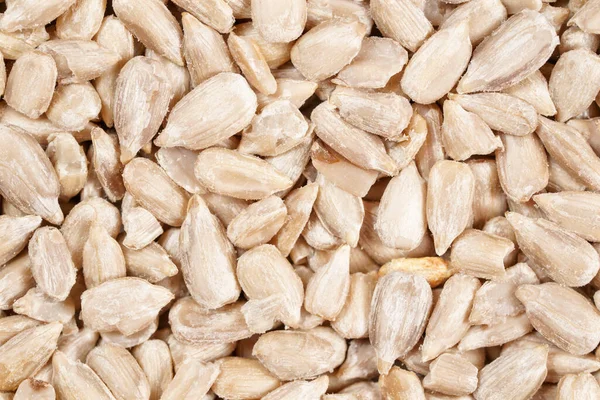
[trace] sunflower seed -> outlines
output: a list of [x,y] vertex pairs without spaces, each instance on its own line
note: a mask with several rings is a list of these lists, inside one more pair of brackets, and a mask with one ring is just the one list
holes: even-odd
[[497,346],[517,339],[534,330],[526,314],[521,314],[513,317],[506,317],[503,321],[493,325],[482,325],[472,326],[462,339],[458,347],[459,351],[466,351],[479,348]]
[[[212,387],[214,393],[223,398],[239,399],[248,398],[261,398],[268,393],[280,386],[281,382],[262,365],[259,361],[255,360],[238,357],[227,357],[220,360],[217,364],[221,370]],[[243,378],[249,376],[253,376],[251,384]]]
[[223,34],[228,33],[231,29],[235,21],[233,15],[233,11],[226,0],[211,0],[200,3],[193,0],[174,0],[174,3],[192,15],[203,23]]
[[193,344],[180,341],[172,334],[167,340],[176,371],[189,358],[205,363],[213,361],[229,355],[236,349],[236,342],[229,343],[217,342],[200,342]]
[[283,400],[289,398],[320,398],[327,390],[329,378],[325,375],[311,381],[303,381],[299,380],[287,383],[272,391],[262,398],[265,400]]
[[4,344],[13,337],[25,330],[30,328],[35,327],[41,324],[41,322],[33,319],[26,316],[20,315],[13,315],[1,318],[0,319],[0,345]]
[[331,325],[342,337],[349,339],[358,339],[368,337],[368,327],[371,302],[377,279],[374,271],[366,274],[362,273],[354,273],[350,275],[350,282],[349,293],[344,306],[341,311]]
[[413,2],[409,0],[403,0],[399,1],[391,0],[375,0],[371,5],[371,12],[373,19],[377,26],[384,36],[389,37],[395,40],[412,52],[415,52],[433,32],[433,28],[421,9]]
[[[600,27],[599,27],[596,19],[600,10],[600,2],[592,0],[593,1],[581,2],[569,2],[572,3],[578,3],[578,9],[571,10],[576,14],[568,21],[568,26],[576,25],[585,32],[597,34],[600,33]],[[571,9],[571,4],[568,5]]]
[[62,351],[56,351],[52,359],[53,383],[59,399],[72,400],[76,400],[83,397],[100,400],[115,400],[115,398],[104,383],[88,365],[76,360],[70,360]]
[[35,231],[40,225],[42,221],[40,217],[34,216],[11,217],[3,214],[0,218],[0,232],[2,232],[2,245],[0,253],[0,265],[4,265],[20,253],[27,245],[29,240]]
[[474,1],[467,1],[450,12],[441,25],[439,29],[444,29],[461,23],[466,20],[469,24],[469,35],[473,45],[479,44],[484,38],[488,36],[506,20],[507,16],[507,11],[500,0],[478,0]]
[[379,384],[382,393],[387,399],[392,400],[412,399],[417,400],[424,400],[426,399],[423,387],[419,378],[414,372],[408,371],[395,366],[391,368],[388,374],[380,375],[379,380]]
[[75,3],[75,0],[51,0],[41,4],[37,4],[26,1],[21,1],[9,2],[5,13],[4,13],[0,23],[0,29],[7,32],[12,32],[35,28],[41,26],[47,25],[66,11]]
[[46,382],[31,378],[29,378],[21,383],[18,388],[13,399],[20,400],[30,400],[34,399],[43,400],[55,400],[55,391],[52,385]]
[[166,388],[160,399],[167,400],[202,398],[207,393],[219,374],[219,366],[212,364],[203,364],[195,360],[188,360],[182,364],[173,379]]
[[567,400],[582,399],[586,398],[591,399],[600,397],[600,387],[596,379],[589,373],[582,373],[577,375],[570,374],[563,377],[558,384],[557,395],[556,399],[561,400]]
[[15,301],[25,295],[29,289],[35,287],[35,281],[30,270],[31,266],[30,260],[26,252],[25,252],[2,267],[0,271],[0,310],[7,310],[11,309]]
[[121,247],[124,258],[127,268],[127,275],[141,278],[153,283],[157,283],[165,279],[176,275],[179,271],[176,265],[172,262],[167,253],[158,243],[150,242],[148,245],[140,249],[131,249],[124,246]]
[[[251,39],[260,50],[270,68],[273,69],[280,67],[290,61],[292,47],[294,43],[275,43],[266,41],[254,26],[252,22],[248,22],[236,25],[234,30],[235,34]],[[296,79],[303,79],[304,77],[298,71]],[[274,77],[277,72],[276,70],[272,71]]]
[[460,396],[469,394],[473,392],[477,389],[478,379],[477,380],[478,369],[466,359],[460,355],[452,354],[443,354],[430,364],[430,373],[424,378],[423,383],[424,388],[433,391],[449,395]]
[[424,257],[422,258],[399,258],[389,261],[380,268],[378,273],[380,277],[387,274],[397,271],[400,271],[411,274],[419,275],[425,278],[432,288],[434,288],[444,283],[451,275],[448,262],[442,258],[438,257]]
[[146,376],[149,384],[150,393],[149,400],[159,400],[161,396],[173,378],[171,354],[166,343],[161,340],[149,340],[135,347],[132,351],[133,355]]
[[536,71],[519,82],[503,90],[506,93],[525,101],[533,106],[539,114],[546,116],[552,116],[556,114],[556,109],[551,97],[546,79],[540,71]]
[[233,32],[229,34],[227,43],[231,55],[250,84],[260,92],[265,95],[271,95],[277,90],[275,78],[273,76],[266,60],[260,49],[250,37],[238,36]]
[[281,2],[270,0],[253,0],[251,8],[253,22],[262,37],[269,42],[283,43],[292,42],[302,35],[305,25],[307,17],[307,6],[305,0],[288,0]]
[[450,256],[452,269],[476,277],[486,279],[501,279],[505,277],[504,260],[507,255],[514,250],[515,246],[510,240],[478,230],[472,229],[467,229],[455,240],[452,247]]
[[97,118],[101,109],[101,101],[93,86],[88,82],[84,83],[77,83],[65,85],[59,85],[56,90],[46,113],[46,115],[51,122],[57,126],[69,131],[79,131],[85,128],[88,123],[93,119]]

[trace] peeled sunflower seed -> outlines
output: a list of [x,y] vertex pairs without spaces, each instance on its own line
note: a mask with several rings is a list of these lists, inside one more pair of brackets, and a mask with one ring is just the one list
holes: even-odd
[[109,344],[118,346],[124,348],[130,348],[138,345],[148,340],[157,332],[158,324],[158,319],[155,319],[152,323],[145,328],[131,335],[124,335],[118,331],[104,332],[100,334],[102,340],[101,344]]
[[[185,297],[177,301],[171,308],[169,312],[169,320],[174,337],[183,343],[198,345],[204,345],[208,343],[232,343],[253,336],[248,328],[241,310],[243,303],[239,302],[227,305],[215,310],[209,310],[202,307],[190,297]],[[216,355],[207,358],[205,348],[203,362],[220,357]],[[184,353],[193,356],[194,351]],[[225,349],[219,346],[219,353]],[[215,352],[214,346],[210,352]]]
[[343,68],[332,81],[335,84],[354,88],[367,89],[377,89],[385,87],[392,76],[400,72],[408,60],[408,54],[404,48],[397,42],[389,38],[371,37],[367,37],[363,39],[360,51],[350,64]]
[[556,400],[570,400],[587,398],[591,399],[600,397],[600,387],[597,381],[593,375],[589,373],[583,373],[579,374],[570,374],[563,377],[558,384]]
[[350,275],[350,284],[348,296],[343,308],[331,325],[342,337],[349,339],[356,339],[368,337],[368,329],[371,301],[377,280],[375,272],[371,272],[367,274],[355,273]]
[[600,45],[600,39],[597,35],[583,31],[576,26],[571,26],[564,31],[561,35],[561,42],[559,46],[559,53],[562,54],[574,49],[589,49],[595,53]]
[[362,168],[376,170],[390,176],[397,174],[397,168],[396,163],[385,153],[385,147],[379,138],[353,126],[344,121],[341,117],[335,110],[334,106],[324,101],[312,111],[311,119],[315,126],[315,131],[318,137],[329,146],[353,163]]
[[328,230],[315,213],[312,213],[302,233],[303,237],[310,247],[319,250],[332,250],[338,247],[343,243],[342,239],[334,235]]
[[0,345],[4,344],[13,337],[25,330],[39,325],[42,323],[26,316],[20,315],[13,315],[1,318],[0,319]]
[[529,218],[517,213],[511,212],[506,215],[515,232],[520,250],[538,266],[542,267],[545,272],[557,282],[569,286],[578,287],[589,283],[597,273],[600,267],[600,258],[598,254],[590,244],[578,236],[549,221]]
[[415,52],[433,32],[433,27],[421,9],[413,2],[409,0],[375,0],[370,6],[370,10],[374,21],[384,36],[389,37],[395,40],[412,52]]
[[552,116],[556,114],[556,109],[551,97],[546,79],[540,71],[536,71],[519,82],[503,90],[506,93],[525,101],[533,106],[539,114],[546,116]]
[[[258,360],[239,357],[227,357],[220,360],[217,364],[220,370],[220,372],[212,387],[214,393],[223,398],[239,399],[250,398],[261,398],[269,392],[277,388],[282,383],[278,379],[263,366]],[[251,384],[244,378],[252,377]]]
[[271,196],[252,204],[230,222],[227,228],[227,234],[232,243],[237,247],[245,249],[250,249],[254,247],[268,242],[279,230],[285,222],[287,215],[287,210],[282,200],[276,196]]
[[478,369],[465,358],[456,354],[443,354],[430,364],[430,373],[424,378],[423,383],[424,388],[432,391],[455,396],[467,395],[473,392],[477,389],[478,379],[477,380]]
[[502,345],[517,339],[531,332],[533,328],[526,314],[521,314],[513,317],[506,317],[503,321],[493,325],[482,325],[472,326],[463,337],[457,348],[461,351],[468,351],[473,349],[490,347]]
[[306,28],[310,29],[323,22],[333,19],[338,19],[348,21],[359,20],[366,28],[369,33],[373,25],[368,5],[345,0],[340,1],[328,2],[309,0],[307,3],[307,19]]
[[586,298],[573,289],[551,282],[538,285],[521,285],[516,292],[516,297],[524,304],[527,314],[534,328],[548,340],[560,348],[573,354],[584,355],[595,349],[600,341],[600,336],[598,328],[600,321],[600,311]]
[[425,257],[421,258],[400,258],[394,259],[388,262],[381,267],[378,272],[379,277],[396,271],[400,271],[411,274],[419,275],[425,278],[432,288],[434,288],[444,283],[451,275],[449,268],[449,263],[444,259],[440,257]]
[[149,283],[143,279],[127,277],[109,280],[93,288],[86,290],[81,297],[81,318],[87,326],[97,331],[102,332],[117,330],[126,335],[130,335],[143,329],[153,322],[161,309],[175,297],[166,289]]
[[[478,91],[498,91],[515,84],[540,68],[552,54],[559,41],[555,30],[541,14],[532,10],[524,10],[508,19],[483,42],[475,49],[467,71],[458,84],[457,91],[461,93],[470,93]],[[518,41],[513,41],[516,36]]]
[[0,272],[0,310],[7,310],[11,309],[15,301],[25,295],[29,289],[33,288],[36,284],[31,272],[31,265],[30,260],[26,252],[4,265]]
[[51,55],[55,61],[58,73],[58,80],[60,84],[66,84],[84,82],[98,77],[119,62],[119,55],[113,51],[105,48],[93,41],[89,40],[63,40],[58,39],[45,42],[38,47],[38,50]]
[[397,164],[400,170],[402,170],[408,166],[413,160],[415,160],[430,135],[428,135],[427,121],[420,115],[416,112],[413,112],[409,125],[404,132],[403,141],[399,142],[394,142],[386,141],[385,144],[389,155]]
[[391,93],[373,93],[351,88],[339,87],[332,92],[329,100],[339,111],[340,116],[347,122],[354,126],[367,132],[375,134],[389,140],[396,141],[401,141],[403,137],[402,133],[409,124],[413,111],[408,100],[401,96]]
[[78,144],[76,139],[69,133],[59,133],[52,136],[52,138],[46,149],[46,153],[53,165],[59,180],[61,188],[60,198],[66,200],[76,196],[83,188],[87,179],[88,169],[88,161],[82,147]]
[[[268,332],[260,336],[253,349],[253,355],[274,375],[282,380],[309,379],[334,370],[344,361],[347,346],[345,340],[336,334],[331,328],[321,326],[305,331],[284,330]],[[298,346],[302,346],[303,352],[297,353]]]
[[[310,135],[304,138],[300,144],[288,151],[278,156],[268,157],[264,159],[278,171],[282,173],[295,183],[300,179],[310,159],[310,152],[313,141],[313,137],[312,133]],[[277,194],[284,194],[288,192],[291,187],[277,192]]]
[[303,79],[298,79],[280,78],[276,77],[277,89],[275,93],[267,96],[257,92],[258,108],[261,109],[273,102],[280,100],[288,100],[298,108],[302,107],[305,103],[315,92],[318,86],[316,83]]
[[422,347],[422,359],[424,362],[433,360],[445,351],[453,347],[462,339],[467,332],[470,325],[468,319],[476,292],[480,288],[481,284],[476,278],[461,274],[457,274],[448,279],[433,310],[425,333],[425,337]]
[[121,70],[114,84],[114,98],[112,104],[115,128],[119,137],[121,162],[127,163],[135,156],[142,147],[151,141],[158,131],[168,109],[171,94],[168,81],[167,72],[159,62],[146,57],[135,57],[128,61]]
[[[57,69],[54,60],[50,55],[35,51],[27,53],[20,57],[15,62],[6,81],[6,88],[4,92],[4,98],[9,106],[33,119],[37,118],[47,110],[50,104],[57,78]],[[33,78],[36,82],[36,90],[32,91],[28,86],[31,82]]]
[[515,249],[513,242],[505,238],[487,233],[483,231],[472,229],[467,229],[455,240],[452,246],[450,258],[452,269],[466,274],[485,279],[501,279],[505,277],[504,261],[505,257]]
[[399,272],[394,272],[378,279],[371,305],[369,332],[369,338],[376,351],[378,359],[378,369],[381,374],[386,375],[396,359],[404,356],[415,345],[425,329],[427,319],[431,310],[432,298],[431,289],[424,278]]
[[[275,43],[266,41],[260,34],[253,24],[252,22],[247,22],[236,25],[234,31],[237,35],[246,37],[252,39],[254,43],[259,47],[260,51],[266,60],[268,65],[272,69],[278,68],[290,61],[290,53],[294,43]],[[305,78],[298,71],[295,79]],[[273,70],[272,73],[277,79],[278,70]]]
[[250,84],[260,92],[265,95],[274,94],[277,88],[275,79],[271,72],[268,64],[260,49],[250,37],[238,36],[233,32],[229,34],[227,43],[231,55]]
[[106,9],[106,0],[85,0],[77,2],[66,12],[59,17],[56,22],[56,34],[61,39],[75,39],[90,40],[97,33],[101,26]]
[[[474,176],[469,167],[465,164],[453,161],[442,160],[437,162],[430,171],[427,196],[427,215],[428,225],[433,235],[437,254],[441,255],[445,253],[453,242],[468,226],[471,220],[475,183]],[[447,215],[455,215],[452,220],[447,219]],[[451,192],[452,196],[444,195]]]
[[155,140],[155,144],[160,147],[172,147],[179,146],[194,150],[199,150],[216,144],[232,136],[250,124],[257,107],[256,96],[246,81],[241,75],[227,72],[216,75],[197,86],[180,101],[176,105],[170,113],[166,127]]
[[[410,60],[404,71],[401,83],[402,90],[414,101],[421,104],[427,104],[435,102],[448,93],[456,84],[467,67],[471,56],[472,48],[468,32],[469,27],[467,21],[463,22],[438,31],[425,42],[416,52]],[[440,63],[431,63],[433,57]]]
[[20,400],[30,400],[34,399],[45,400],[55,400],[55,391],[52,385],[46,382],[32,378],[29,378],[21,383],[18,388],[13,399]]
[[161,1],[147,0],[115,0],[112,5],[116,15],[130,32],[147,47],[155,51],[178,65],[183,65],[182,46],[183,35],[180,25],[165,5]]
[[495,135],[487,124],[477,114],[467,111],[457,102],[453,100],[445,100],[443,106],[443,110],[444,118],[442,128],[442,137],[445,149],[448,155],[453,159],[459,161],[465,160],[474,155],[482,155],[489,154],[497,150],[502,150],[503,146],[501,140]]
[[600,10],[600,2],[591,0],[593,1],[581,2],[572,2],[579,4],[579,8],[571,11],[575,13],[568,23],[569,26],[577,25],[582,31],[595,34],[600,33],[600,27],[598,24],[597,17]]
[[101,400],[115,400],[115,398],[105,384],[91,368],[85,364],[79,361],[69,359],[62,351],[58,351],[53,354],[52,360],[53,384],[60,399],[71,400],[76,400],[82,397]]
[[557,116],[557,121],[564,122],[584,112],[594,100],[600,88],[600,76],[597,72],[600,68],[600,58],[592,51],[585,49],[575,49],[562,54],[553,69],[549,82],[549,88],[552,99],[558,111]]
[[173,378],[172,363],[171,356],[168,345],[162,340],[153,339],[145,342],[135,347],[132,351],[133,355],[145,374],[149,384],[150,393],[149,400],[159,400],[161,396]]
[[252,156],[244,155],[234,151],[220,148],[211,148],[201,152],[196,162],[195,169],[196,176],[204,187],[213,192],[247,200],[265,198],[274,193],[292,187],[292,181],[264,160]]
[[0,390],[5,391],[11,391],[16,390],[20,383],[40,370],[51,357],[57,346],[57,342],[63,328],[62,324],[56,322],[37,326],[25,330],[10,339],[0,347]]
[[212,214],[214,214],[225,227],[240,213],[249,206],[250,202],[232,197],[208,192],[201,195],[202,199],[206,202],[207,206]]
[[253,0],[251,8],[253,22],[262,37],[269,42],[284,43],[291,42],[297,39],[303,33],[307,17],[307,6],[305,0],[288,0],[284,1],[270,0]]
[[117,201],[122,199],[125,193],[125,188],[122,177],[123,169],[123,165],[120,160],[119,142],[116,135],[109,135],[102,128],[96,127],[92,129],[92,137],[93,149],[92,160],[95,174],[108,198],[112,201]]
[[538,284],[539,280],[531,268],[525,263],[519,263],[507,269],[505,278],[485,282],[477,292],[473,302],[473,307],[469,316],[469,322],[474,325],[494,325],[502,322],[505,318],[515,316],[525,311],[525,308],[515,296],[515,292],[518,286],[525,284]]
[[479,378],[479,386],[473,395],[476,400],[490,399],[497,400],[509,398],[520,399],[524,399],[531,398],[538,390],[542,384],[547,373],[546,362],[547,364],[548,349],[548,345],[537,345],[537,346],[517,352],[511,352],[498,358],[487,365],[480,371]]
[[148,245],[140,249],[130,249],[124,246],[121,247],[127,268],[127,275],[144,279],[152,283],[158,283],[164,279],[177,275],[179,271],[177,267],[170,258],[166,251],[156,242],[150,242]]
[[223,34],[228,33],[231,29],[235,21],[233,17],[233,11],[226,0],[211,0],[200,3],[192,0],[175,0],[174,3],[191,14],[203,23],[208,25]]
[[55,90],[54,95],[46,113],[46,115],[53,124],[68,131],[79,131],[85,128],[88,123],[99,115],[101,108],[101,101],[93,86],[88,82],[83,83],[76,83],[65,85],[59,85]]
[[180,235],[180,249],[183,275],[192,296],[203,306],[209,309],[215,309],[234,301],[239,297],[240,289],[234,272],[236,263],[234,250],[233,246],[227,238],[223,227],[217,218],[211,213],[206,204],[197,194],[190,201]]
[[94,348],[99,337],[98,333],[88,328],[79,329],[79,332],[66,336],[62,336],[59,340],[57,350],[62,352],[66,357],[73,360],[84,361],[90,351]]
[[233,61],[231,55],[224,39],[217,31],[201,22],[192,15],[188,13],[182,13],[182,22],[184,33],[183,49],[187,67],[190,72],[191,80],[194,87],[215,75],[222,72],[238,72],[238,68]]
[[469,35],[473,45],[479,44],[485,37],[489,35],[507,19],[507,12],[501,0],[479,0],[475,1],[468,1],[458,6],[446,16],[440,26],[440,30],[460,24],[464,21],[468,21],[469,25]]
[[183,363],[175,375],[162,394],[161,399],[166,400],[187,399],[196,396],[200,396],[197,398],[203,398],[209,390],[219,374],[219,367],[213,364],[204,364],[194,360],[190,360]]
[[475,178],[475,193],[473,205],[473,227],[482,227],[485,222],[495,217],[503,215],[507,208],[506,196],[501,187],[498,176],[496,163],[494,160],[476,159],[467,162],[473,173]]
[[409,399],[422,400],[426,399],[422,384],[418,376],[414,372],[405,370],[399,367],[393,366],[387,375],[380,375],[378,382],[382,393],[386,399],[395,400]]
[[309,123],[294,104],[286,100],[276,100],[265,106],[257,116],[253,118],[250,127],[243,131],[242,138],[237,149],[240,153],[255,154],[263,156],[277,156],[290,150],[301,143],[311,132],[309,128]]
[[366,30],[365,26],[357,20],[346,21],[338,19],[332,19],[318,25],[300,37],[291,50],[291,60],[294,66],[308,79],[316,82],[324,80],[336,74],[351,62],[359,53]]
[[150,394],[150,387],[146,375],[135,359],[127,349],[111,344],[103,344],[94,348],[88,355],[86,359],[86,364],[98,375],[111,391],[116,398],[121,400],[130,399],[148,399]]
[[171,179],[188,192],[195,194],[195,193],[204,194],[205,190],[193,173],[194,164],[199,153],[182,147],[165,148],[158,149],[155,155],[158,163]]
[[3,214],[0,218],[0,232],[2,232],[2,245],[0,248],[0,265],[4,265],[20,253],[28,244],[29,240],[41,223],[41,218],[36,216],[31,216],[13,217]]
[[9,3],[0,23],[0,29],[7,32],[13,32],[37,27],[47,25],[66,11],[75,3],[75,0],[52,0],[39,4],[24,0],[20,0]]
[[306,381],[298,380],[287,383],[272,391],[262,398],[265,400],[283,400],[289,398],[320,398],[327,390],[329,378],[325,375],[311,381]]
[[[442,129],[441,131],[443,117],[442,112],[436,104],[424,105],[420,105],[415,103],[413,107],[414,111],[413,115],[418,114],[425,120],[427,128],[425,140],[416,154],[415,161],[422,177],[426,180],[428,180],[430,170],[436,162],[445,158],[445,152],[442,143]],[[395,159],[393,150],[390,148],[390,155]],[[412,140],[411,134],[409,133],[409,140]]]
[[75,311],[73,300],[68,298],[64,301],[58,301],[46,295],[39,289],[33,288],[28,291],[25,295],[13,303],[13,312],[30,317],[43,322],[59,322],[66,325],[73,319]]
[[185,210],[190,197],[188,193],[178,186],[168,176],[156,163],[144,158],[138,157],[129,162],[124,169],[123,174],[124,183],[127,190],[141,206],[151,212],[160,221],[172,226],[181,226],[185,216]]

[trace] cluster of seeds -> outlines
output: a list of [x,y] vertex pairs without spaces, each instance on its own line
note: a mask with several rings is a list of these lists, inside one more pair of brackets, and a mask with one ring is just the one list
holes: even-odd
[[600,0],[0,0],[0,354],[0,400],[600,400],[600,81]]

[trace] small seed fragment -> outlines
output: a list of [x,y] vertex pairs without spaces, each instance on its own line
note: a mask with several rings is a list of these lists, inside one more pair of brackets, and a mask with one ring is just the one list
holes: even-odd
[[426,399],[423,387],[419,378],[414,372],[408,371],[395,366],[393,366],[387,375],[380,375],[379,380],[379,384],[382,393],[386,399],[393,400],[401,400],[405,399],[424,400]]

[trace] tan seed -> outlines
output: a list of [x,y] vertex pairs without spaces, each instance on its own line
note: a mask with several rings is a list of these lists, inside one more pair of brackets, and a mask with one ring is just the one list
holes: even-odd
[[77,400],[83,397],[100,400],[115,400],[115,398],[104,383],[88,365],[76,360],[70,360],[62,351],[57,351],[52,358],[53,384],[59,399],[70,400]]
[[9,310],[13,307],[14,302],[26,294],[29,289],[35,287],[36,283],[31,272],[31,265],[30,260],[26,252],[4,265],[0,272],[0,310]]
[[556,109],[551,97],[546,79],[540,71],[536,71],[516,84],[504,89],[504,92],[521,99],[527,102],[533,106],[539,114],[546,116],[552,116],[556,114]]
[[235,21],[233,17],[233,11],[227,1],[221,0],[211,0],[199,3],[193,0],[175,0],[174,3],[188,12],[205,24],[210,26],[214,29],[223,34],[228,33],[231,29]]
[[[280,385],[280,381],[272,374],[257,360],[241,358],[242,357],[226,357],[218,362],[220,372],[213,385],[212,389],[219,397],[235,399],[254,398],[261,398],[269,392],[275,389]],[[245,378],[252,377],[251,381]]]
[[458,347],[459,351],[467,351],[479,348],[491,347],[501,345],[520,338],[532,331],[533,328],[526,314],[521,314],[513,317],[506,317],[503,321],[493,325],[482,325],[472,326],[462,339]]
[[407,399],[422,400],[426,399],[422,384],[418,376],[413,372],[402,369],[399,367],[393,366],[387,375],[380,375],[378,383],[385,398],[391,400],[402,400]]
[[143,343],[133,349],[132,353],[138,363],[146,376],[149,384],[150,390],[149,400],[159,400],[161,396],[173,378],[172,363],[171,356],[168,345],[162,340],[153,339]]
[[415,52],[433,32],[433,28],[423,12],[415,3],[409,0],[375,0],[371,5],[371,12],[374,21],[384,36],[389,37],[395,40],[412,52]]
[[277,88],[275,79],[272,74],[265,58],[260,49],[250,37],[238,36],[233,32],[229,34],[227,43],[232,56],[246,78],[251,85],[263,94],[268,95],[275,93]]
[[504,260],[507,255],[514,250],[515,247],[513,242],[505,238],[487,233],[483,231],[472,229],[466,229],[454,242],[451,251],[450,259],[452,269],[476,277],[486,279],[501,279],[505,277]]
[[571,374],[565,376],[559,381],[556,400],[592,399],[600,397],[600,386],[592,374],[588,373],[582,373],[577,375]]
[[183,363],[161,396],[161,400],[170,400],[194,398],[203,398],[210,389],[211,386],[215,381],[219,374],[219,366],[212,364],[203,364],[195,360],[190,360]]
[[327,376],[323,375],[318,378],[311,381],[304,381],[298,380],[287,383],[272,391],[262,398],[265,400],[283,400],[289,398],[320,398],[327,390],[329,379]]
[[359,273],[354,273],[350,275],[350,284],[348,296],[344,306],[331,325],[342,337],[349,339],[358,339],[368,337],[368,327],[372,296],[376,285],[377,279],[375,272],[371,272],[367,274]]
[[51,0],[41,4],[37,4],[26,1],[18,1],[9,3],[0,23],[0,28],[4,31],[11,32],[34,28],[40,26],[47,25],[66,11],[75,3],[75,0]]
[[[260,34],[252,22],[247,22],[235,25],[234,31],[237,35],[247,37],[253,40],[254,44],[258,46],[267,63],[271,69],[279,68],[290,61],[290,54],[294,42],[286,43],[275,43],[266,41]],[[297,71],[296,79],[304,79],[304,77]],[[275,77],[279,70],[273,70],[272,72]],[[280,69],[278,73],[282,73]],[[249,0],[243,0],[250,2]]]
[[449,395],[460,396],[467,395],[473,392],[477,388],[478,378],[477,380],[478,369],[465,358],[456,354],[443,354],[430,364],[430,373],[424,378],[423,383],[424,388],[433,391]]
[[84,83],[76,83],[65,85],[59,85],[56,90],[46,113],[46,115],[53,124],[68,131],[79,131],[85,128],[88,123],[93,119],[97,118],[101,109],[101,100],[94,88],[88,81]]

